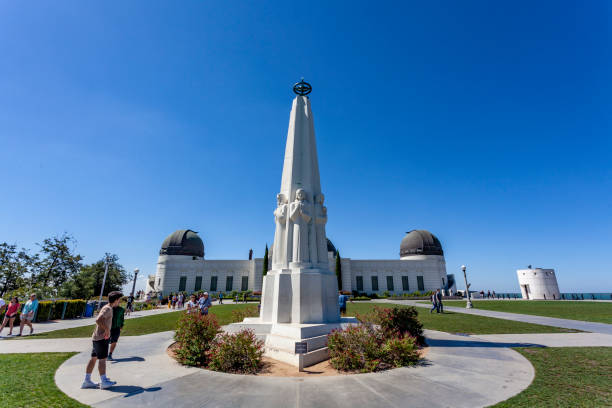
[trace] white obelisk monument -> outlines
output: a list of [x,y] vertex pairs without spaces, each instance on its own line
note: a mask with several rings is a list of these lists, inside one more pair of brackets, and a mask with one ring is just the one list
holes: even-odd
[[[353,318],[340,318],[338,300],[337,277],[329,270],[325,228],[327,213],[321,188],[313,119],[310,100],[307,95],[311,89],[310,85],[302,81],[294,86],[295,97],[290,116],[280,191],[277,195],[277,207],[274,212],[275,232],[272,254],[272,268],[263,279],[262,300],[260,318],[247,319],[239,325],[255,329],[258,334],[266,333],[266,355],[297,365],[308,366],[327,358],[326,337],[331,330],[340,328],[342,323],[355,323]],[[295,354],[295,342],[306,342],[309,346],[306,354]]]

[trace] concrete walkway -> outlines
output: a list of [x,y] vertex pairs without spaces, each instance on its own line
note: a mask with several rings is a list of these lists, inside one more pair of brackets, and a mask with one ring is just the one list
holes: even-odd
[[482,340],[497,343],[522,343],[535,344],[542,347],[612,347],[612,335],[597,333],[548,333],[546,334],[505,334],[483,335],[469,335],[470,338]]
[[[612,336],[612,324],[599,323],[549,317],[532,315],[521,314],[502,312],[479,309],[468,309],[459,307],[445,306],[443,310],[449,311],[495,318],[537,324],[541,325],[558,327],[594,333],[608,334]],[[395,300],[380,299],[371,301],[377,303],[388,303],[414,306],[424,308],[431,308],[431,305],[426,303],[418,303],[423,301],[407,300]]]
[[425,331],[430,346],[424,364],[379,373],[307,378],[286,378],[234,375],[184,367],[178,364],[167,355],[166,348],[172,341],[172,332],[121,338],[115,354],[118,361],[109,365],[108,375],[119,384],[108,390],[80,390],[84,369],[90,349],[67,360],[58,370],[55,377],[58,387],[69,396],[83,403],[99,407],[168,406],[175,408],[182,407],[291,407],[313,406],[318,407],[394,407],[417,406],[440,407],[482,407],[504,400],[518,393],[528,386],[534,377],[534,370],[526,359],[508,347],[516,344],[490,342],[433,331]]

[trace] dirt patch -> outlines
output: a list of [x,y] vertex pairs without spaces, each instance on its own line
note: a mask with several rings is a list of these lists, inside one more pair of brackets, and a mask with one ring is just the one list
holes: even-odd
[[[328,359],[309,367],[304,368],[304,371],[300,372],[297,367],[268,357],[263,357],[263,366],[261,371],[255,375],[259,376],[274,377],[312,377],[335,376],[358,374],[353,372],[345,372],[339,371],[332,367]],[[178,344],[174,343],[167,348],[167,353],[172,359],[176,359],[176,354],[175,352]],[[425,358],[428,350],[428,346],[419,350],[419,354],[421,359]],[[207,369],[204,366],[199,368]]]

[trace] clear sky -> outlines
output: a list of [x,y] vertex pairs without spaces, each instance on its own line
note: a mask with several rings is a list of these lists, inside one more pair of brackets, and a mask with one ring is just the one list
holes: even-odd
[[511,1],[342,2],[82,1],[0,3],[0,240],[31,248],[46,237],[67,231],[78,240],[78,250],[89,263],[101,258],[106,251],[116,253],[125,267],[154,275],[159,248],[164,238],[176,229],[189,228],[201,233],[209,259],[246,259],[250,247],[259,258],[274,234],[273,211],[280,181],[293,84],[303,76],[311,85],[322,182],[329,211],[328,235],[344,256],[359,259],[398,259],[400,239],[411,229],[430,229],[444,246],[448,273],[458,273],[465,263],[474,288],[518,292],[516,269],[529,265],[556,268],[561,291],[612,292],[612,102],[611,3],[607,1]]

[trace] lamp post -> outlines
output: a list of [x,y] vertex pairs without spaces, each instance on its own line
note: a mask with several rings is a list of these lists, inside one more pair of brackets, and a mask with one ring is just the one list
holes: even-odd
[[135,268],[134,271],[134,277],[133,286],[131,292],[131,296],[134,297],[135,286],[136,284],[137,276],[139,272],[139,268]]
[[466,266],[462,264],[461,268],[463,272],[464,276],[465,283],[466,287],[466,295],[467,299],[466,306],[467,309],[471,309],[473,307],[470,299],[469,286],[470,286],[467,281],[466,272]]
[[100,294],[99,299],[99,301],[97,306],[98,312],[100,311],[101,303],[106,280],[108,272],[108,253],[105,258],[105,270],[102,285]]

